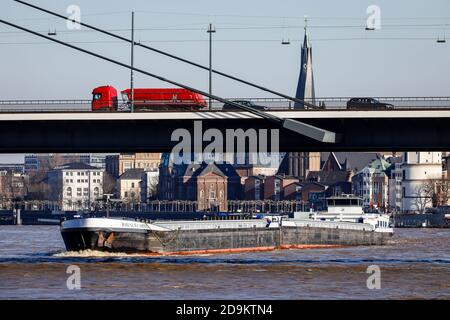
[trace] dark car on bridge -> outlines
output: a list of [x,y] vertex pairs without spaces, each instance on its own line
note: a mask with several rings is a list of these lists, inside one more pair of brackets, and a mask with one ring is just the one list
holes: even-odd
[[347,103],[347,109],[360,110],[383,110],[394,109],[394,105],[385,103],[380,102],[376,99],[372,98],[351,98]]
[[[271,109],[265,106],[257,105],[251,101],[247,100],[234,100],[230,102],[232,102],[243,105],[244,106],[263,111],[265,110],[269,110]],[[238,111],[242,110],[232,105],[227,103],[228,104],[224,104],[222,108],[223,111]]]

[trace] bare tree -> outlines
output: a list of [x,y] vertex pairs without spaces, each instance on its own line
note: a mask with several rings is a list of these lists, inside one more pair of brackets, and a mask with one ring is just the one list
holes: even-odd
[[417,211],[422,214],[425,213],[426,208],[428,208],[432,206],[433,200],[434,190],[434,185],[428,182],[423,182],[423,183],[417,186],[416,187],[414,191],[414,199],[413,203],[416,208]]
[[415,189],[415,199],[414,204],[420,213],[425,213],[426,208],[432,207],[436,207],[440,205],[447,205],[450,199],[450,180],[446,178],[442,177],[440,178],[433,178],[426,180],[419,185]]
[[41,168],[41,169],[35,172],[29,174],[28,192],[33,200],[48,200],[50,193],[50,189],[48,184],[46,180],[48,171]]
[[439,179],[435,179],[429,183],[433,183],[435,186],[435,192],[433,196],[433,206],[446,205],[447,205],[450,199],[450,179],[443,177]]
[[8,172],[2,176],[2,195],[3,199],[10,201],[16,199],[22,199],[26,194],[28,182],[27,176],[13,172]]
[[152,178],[148,180],[147,191],[147,196],[152,199],[155,198],[156,198],[158,191],[158,182],[159,182],[157,177],[152,177]]

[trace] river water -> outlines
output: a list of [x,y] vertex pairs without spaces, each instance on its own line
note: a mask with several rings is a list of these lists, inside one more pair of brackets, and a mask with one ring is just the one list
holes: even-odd
[[[78,253],[65,252],[58,226],[0,226],[0,299],[167,299],[171,300],[192,299],[450,299],[450,229],[397,229],[392,244],[382,246],[323,249],[285,250],[267,252],[192,256],[172,256],[160,257],[86,251]],[[66,268],[73,265],[80,267],[80,290],[68,290],[67,282],[69,275]],[[369,289],[367,285],[367,268],[373,265],[379,266],[381,289]]]

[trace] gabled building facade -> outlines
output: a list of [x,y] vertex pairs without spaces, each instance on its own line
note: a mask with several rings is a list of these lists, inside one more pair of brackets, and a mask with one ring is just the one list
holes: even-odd
[[378,158],[370,163],[359,172],[352,178],[353,192],[356,195],[362,197],[364,206],[382,208],[386,209],[389,205],[389,181],[391,164],[386,161],[381,155]]
[[197,202],[197,210],[202,211],[227,211],[227,200],[239,200],[243,198],[241,178],[232,165],[225,163],[221,164],[211,163],[195,163],[187,165],[174,165],[168,156],[166,160],[165,156],[160,168],[159,180],[158,199],[163,200],[184,200]]
[[124,172],[117,180],[117,190],[118,196],[123,202],[128,203],[138,203],[145,202],[146,200],[145,192],[146,188],[146,184],[145,173],[144,169],[129,169]]

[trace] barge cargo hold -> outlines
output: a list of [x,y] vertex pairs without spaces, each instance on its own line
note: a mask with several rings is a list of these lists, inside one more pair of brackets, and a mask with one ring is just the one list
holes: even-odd
[[299,213],[290,218],[279,216],[264,216],[257,219],[235,220],[168,221],[158,221],[146,222],[121,219],[99,218],[74,219],[61,222],[61,232],[67,251],[77,251],[86,249],[125,252],[135,252],[159,254],[182,254],[228,252],[302,248],[367,245],[382,245],[387,243],[393,233],[388,216],[383,214],[367,214],[363,212],[360,199],[349,196],[344,197],[335,197],[328,199],[328,211],[324,213]]

